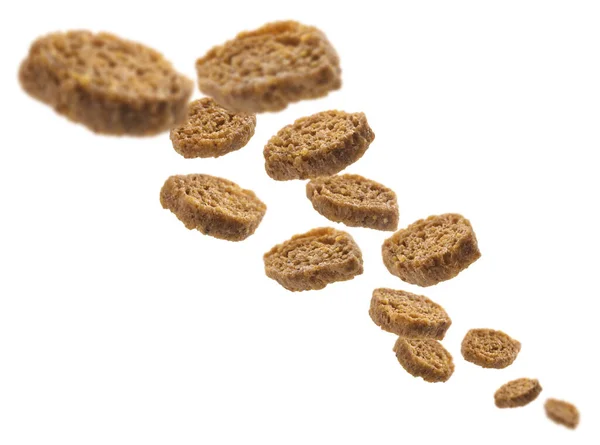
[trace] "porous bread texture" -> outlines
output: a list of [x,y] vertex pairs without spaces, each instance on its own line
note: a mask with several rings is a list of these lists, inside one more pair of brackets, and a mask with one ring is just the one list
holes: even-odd
[[437,341],[433,339],[412,339],[399,337],[396,342],[393,349],[399,362],[406,371],[415,377],[419,377],[428,382],[445,382],[450,378],[454,371],[454,364],[451,354]]
[[392,190],[377,182],[355,174],[346,174],[312,179],[306,184],[306,193],[315,210],[330,220],[343,223],[348,226],[370,228],[380,230],[396,230],[399,218],[399,213],[396,195]]
[[253,113],[269,111],[279,111],[287,107],[289,103],[321,97],[341,87],[341,72],[338,55],[324,34],[315,27],[303,25],[294,21],[281,21],[267,24],[253,31],[240,32],[234,39],[213,48],[203,57],[197,60],[196,68],[200,90],[231,110]]
[[382,247],[382,253],[384,264],[391,273],[406,282],[424,287],[431,286],[454,277],[474,262],[481,256],[475,234],[469,221],[459,214],[443,214],[431,216],[426,219],[419,220],[405,228],[398,231],[385,241]]
[[252,114],[232,112],[220,106],[211,98],[202,98],[189,103],[186,120],[180,125],[171,129],[170,136],[174,149],[185,158],[196,158],[219,157],[244,147],[254,134],[256,123],[256,116]]
[[307,179],[336,174],[362,157],[375,136],[368,124],[365,113],[351,113],[335,110],[329,110],[298,119],[292,124],[285,126],[274,136],[269,140],[264,149],[265,167],[268,175],[275,180]]
[[384,330],[398,335],[402,337],[415,338],[431,338],[441,340],[452,323],[450,318],[442,307],[425,296],[417,295],[405,291],[382,288],[373,290],[369,313],[372,320]]
[[265,271],[267,276],[275,280],[289,291],[319,290],[334,282],[349,280],[363,273],[363,263],[361,251],[353,239],[348,233],[331,228],[317,228],[303,234],[296,235],[281,244],[275,246],[268,252],[264,254]]
[[138,136],[151,135],[166,131],[184,119],[188,101],[193,89],[193,82],[175,71],[171,64],[158,52],[146,46],[106,33],[94,33],[87,31],[68,31],[49,34],[34,41],[27,57],[20,66],[19,79],[24,90],[33,97],[51,106],[57,112],[97,133]]
[[575,405],[568,402],[551,398],[546,401],[544,406],[547,417],[556,423],[560,424],[574,430],[578,426],[580,418],[579,412]]
[[513,380],[501,386],[494,394],[495,405],[500,408],[512,408],[525,406],[537,398],[542,391],[542,387],[537,379],[523,378]]
[[502,369],[512,364],[520,351],[521,345],[519,341],[515,340],[502,331],[490,329],[472,329],[467,332],[461,344],[461,351],[465,360],[485,368],[491,368]]
[[163,208],[168,209],[190,230],[195,229],[206,235],[221,239],[232,241],[241,241],[253,234],[260,223],[266,211],[266,206],[252,191],[243,189],[231,181],[225,179],[204,174],[192,174],[188,175],[177,175],[169,177],[161,189],[160,200]]

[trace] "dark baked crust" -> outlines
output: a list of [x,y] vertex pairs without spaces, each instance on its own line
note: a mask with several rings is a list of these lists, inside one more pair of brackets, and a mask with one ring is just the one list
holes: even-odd
[[450,378],[454,371],[454,366],[452,356],[438,341],[431,339],[410,339],[399,337],[393,349],[399,362],[406,371],[415,377],[420,377],[429,382],[445,382]]
[[264,255],[265,271],[267,276],[275,280],[285,288],[291,291],[318,290],[334,282],[349,280],[363,273],[363,263],[361,251],[353,239],[348,233],[330,228],[317,228],[303,234],[296,235],[281,244],[275,246]]
[[565,401],[554,399],[548,399],[544,406],[547,417],[556,423],[563,425],[571,429],[575,429],[579,425],[580,415],[578,409],[572,404]]
[[197,60],[196,67],[200,90],[231,110],[252,113],[283,110],[290,103],[302,100],[321,97],[341,87],[341,72],[338,55],[324,34],[316,28],[291,21],[282,21],[267,24],[253,31],[240,32],[234,39],[212,49],[203,57]]
[[306,193],[315,210],[330,220],[343,223],[348,226],[355,227],[363,227],[381,230],[397,230],[399,214],[396,194],[390,189],[379,183],[355,174],[345,174],[313,179],[306,184]]
[[444,309],[438,304],[426,297],[399,290],[380,288],[374,290],[370,306],[369,314],[373,321],[384,330],[398,335],[402,337],[415,338],[431,338],[441,340],[452,323],[450,318]]
[[426,219],[417,221],[406,228],[400,230],[385,241],[382,247],[382,253],[384,264],[393,275],[397,276],[406,282],[424,287],[434,285],[454,277],[469,266],[481,256],[475,234],[469,221],[462,216],[457,214],[432,215]]
[[336,110],[322,112],[296,120],[293,124],[285,126],[274,136],[269,140],[264,149],[265,168],[269,176],[276,180],[308,179],[336,174],[362,157],[375,136],[368,124],[365,113],[348,113]]
[[225,179],[208,175],[196,174],[189,175],[178,175],[169,177],[161,189],[160,200],[163,208],[171,210],[188,229],[196,229],[202,233],[217,238],[232,241],[241,241],[253,234],[260,223],[266,211],[266,205],[255,196],[254,192],[240,188],[237,184]]
[[518,341],[513,339],[504,332],[490,329],[471,329],[465,336],[461,345],[461,351],[465,360],[485,368],[491,368],[502,369],[512,364],[517,357],[522,345]]
[[170,136],[174,149],[185,158],[194,158],[219,157],[244,147],[254,134],[257,117],[253,114],[231,112],[219,105],[211,98],[202,98],[189,103],[186,120],[180,125],[171,130]]
[[494,395],[495,405],[500,408],[508,408],[521,407],[527,405],[538,397],[542,390],[542,387],[537,379],[521,378],[519,379],[513,380],[501,386]]
[[19,80],[24,90],[33,97],[49,105],[72,121],[80,123],[97,133],[139,136],[156,134],[167,130],[185,118],[186,107],[193,88],[193,83],[175,71],[172,66],[161,54],[146,46],[105,33],[94,34],[87,31],[72,31],[65,33],[55,33],[39,38],[32,44],[28,55],[21,65],[19,72]]

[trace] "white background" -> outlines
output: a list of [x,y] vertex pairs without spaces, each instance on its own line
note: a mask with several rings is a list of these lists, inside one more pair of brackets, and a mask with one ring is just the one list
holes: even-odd
[[[116,2],[16,2],[0,16],[1,68],[0,242],[0,444],[74,444],[285,444],[524,443],[599,444],[598,333],[599,189],[597,153],[600,141],[600,5],[595,1],[457,1],[379,2],[252,2]],[[219,159],[184,160],[172,148],[167,134],[145,139],[101,137],[67,121],[20,91],[16,72],[32,40],[48,31],[78,28],[110,31],[157,48],[181,71],[194,78],[194,59],[244,29],[253,29],[269,21],[288,17],[322,28],[341,54],[344,87],[326,98],[292,105],[282,113],[259,115],[255,136],[245,148]],[[348,228],[364,252],[365,273],[351,281],[334,284],[321,291],[290,293],[263,274],[262,253],[291,235],[331,223],[311,209],[302,181],[274,182],[264,172],[262,149],[269,136],[296,118],[330,108],[365,112],[377,137],[363,158],[346,170],[378,180],[398,192],[402,227],[427,215],[459,211],[472,221],[483,257],[455,279],[424,290],[406,284],[388,273],[381,261],[380,246],[390,233]],[[367,313],[373,288],[390,287],[425,294],[446,307],[454,322],[443,343],[454,356],[456,372],[446,384],[430,384],[406,374],[391,351],[395,337],[374,326]],[[269,209],[257,233],[242,243],[223,242],[187,229],[159,204],[158,192],[169,174],[206,173],[227,177],[255,191]],[[459,345],[468,328],[500,328],[524,344],[516,363],[503,370],[485,370],[462,360]],[[499,410],[493,404],[493,392],[502,384],[517,377],[538,377],[544,389],[539,399],[523,409]],[[542,405],[549,396],[573,401],[581,411],[581,425],[574,433],[547,420]]]

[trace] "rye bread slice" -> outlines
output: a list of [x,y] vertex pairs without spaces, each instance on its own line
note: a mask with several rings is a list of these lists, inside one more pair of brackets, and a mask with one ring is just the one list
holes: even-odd
[[146,46],[106,33],[94,33],[87,31],[54,32],[32,42],[28,55],[21,65],[19,72],[19,80],[24,90],[33,97],[52,107],[55,111],[71,120],[82,124],[97,133],[138,136],[152,135],[168,130],[185,118],[188,101],[193,89],[193,82],[175,71],[172,65],[158,52]]
[[282,21],[269,23],[255,30],[242,32],[233,39],[213,48],[196,62],[199,89],[230,110],[251,113],[282,110],[293,102],[321,97],[341,87],[341,70],[337,53],[322,31],[314,27],[301,24],[294,21]]
[[579,412],[575,405],[568,402],[551,398],[546,401],[544,406],[547,417],[556,423],[571,429],[575,429],[579,425],[580,416]]
[[481,256],[475,234],[469,221],[459,214],[443,214],[433,216],[420,220],[397,232],[385,241],[382,247],[382,256],[385,265],[391,273],[406,282],[424,287],[434,285],[454,277],[474,262]]
[[234,151],[238,150],[246,145],[254,134],[256,123],[256,118],[255,114],[238,113],[232,112],[220,106],[212,98],[202,98],[189,103],[186,120],[180,125],[171,129],[170,136],[174,149],[185,158],[196,158],[219,157]]
[[542,387],[537,379],[523,378],[513,380],[503,385],[495,392],[494,397],[495,403],[498,408],[512,408],[525,406],[533,401],[538,397],[542,390]]
[[406,371],[415,377],[419,377],[428,382],[445,382],[450,378],[454,371],[454,366],[451,354],[437,341],[433,339],[409,339],[401,337],[395,342],[394,351],[399,362]]
[[319,290],[332,283],[352,279],[363,272],[363,266],[362,253],[352,237],[348,233],[331,228],[317,228],[303,234],[296,235],[281,244],[275,246],[268,252],[264,256],[265,271],[267,276],[275,280],[289,291]]
[[491,368],[502,369],[512,364],[517,357],[521,349],[521,343],[515,340],[505,333],[501,331],[490,329],[472,329],[467,332],[461,344],[461,352],[465,360],[485,368]]
[[261,221],[266,211],[266,206],[252,191],[243,189],[233,182],[226,179],[203,174],[192,174],[188,175],[178,175],[169,177],[161,189],[160,200],[163,208],[168,209],[190,230],[195,229],[206,235],[221,239],[232,241],[241,241],[254,233]]
[[365,113],[351,113],[335,110],[329,110],[298,119],[292,124],[285,126],[274,136],[270,139],[264,148],[265,168],[269,176],[276,180],[308,179],[336,174],[362,157],[375,136],[368,124]]
[[389,188],[375,181],[353,174],[345,174],[313,179],[307,183],[306,192],[308,198],[317,212],[329,219],[353,227],[362,227],[380,230],[397,230],[399,214],[396,194]]
[[369,314],[373,321],[384,330],[398,335],[402,337],[415,338],[431,338],[439,340],[443,339],[452,322],[445,310],[438,304],[424,296],[413,294],[409,292],[384,288],[380,288],[373,291],[370,307]]

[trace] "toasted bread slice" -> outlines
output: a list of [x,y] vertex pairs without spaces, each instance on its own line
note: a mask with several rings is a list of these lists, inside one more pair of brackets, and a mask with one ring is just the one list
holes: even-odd
[[180,125],[171,130],[170,136],[174,149],[185,158],[194,158],[219,157],[244,147],[254,134],[256,123],[256,116],[252,114],[230,112],[219,105],[211,98],[202,98],[189,103],[186,120]]
[[163,186],[160,195],[160,200],[163,208],[168,209],[189,229],[195,229],[204,234],[231,241],[241,241],[253,234],[260,223],[266,211],[266,206],[252,191],[243,189],[236,184],[225,179],[203,174],[170,176]]
[[193,82],[176,72],[170,63],[158,52],[143,45],[106,33],[94,33],[87,31],[54,32],[36,40],[31,46],[27,57],[20,66],[19,79],[24,90],[33,97],[53,107],[55,111],[74,121],[82,124],[97,133],[138,136],[152,135],[168,130],[185,118],[188,101],[193,89]]
[[523,378],[513,380],[501,386],[494,395],[495,403],[498,408],[512,408],[525,406],[530,403],[538,397],[542,390],[542,387],[537,379]]
[[289,103],[321,97],[341,87],[341,72],[338,55],[324,34],[316,28],[291,21],[282,21],[267,24],[253,31],[240,32],[234,39],[212,49],[195,63],[200,90],[231,110],[252,113],[283,110]]
[[462,342],[461,347],[461,351],[465,360],[485,368],[491,368],[502,369],[512,364],[517,357],[521,349],[521,343],[508,336],[505,332],[489,329],[471,329],[467,333]]
[[445,382],[450,378],[454,371],[454,366],[452,356],[438,341],[431,339],[409,339],[401,337],[395,342],[394,351],[399,362],[406,371],[415,377],[419,377],[428,382]]
[[353,239],[348,233],[330,228],[317,228],[306,233],[294,236],[290,239],[274,247],[264,255],[265,271],[267,276],[275,280],[285,288],[291,291],[318,290],[334,282],[349,280],[363,272],[363,263],[361,251]]
[[374,322],[384,330],[398,335],[402,337],[417,338],[431,338],[440,340],[444,338],[446,332],[451,324],[451,319],[442,307],[425,296],[413,294],[405,291],[380,288],[373,291],[369,314]]
[[579,412],[575,405],[565,401],[554,399],[548,399],[545,403],[544,407],[548,418],[557,423],[567,427],[567,428],[574,429],[578,426],[580,418]]
[[375,136],[368,124],[365,113],[348,113],[343,111],[331,110],[298,119],[292,124],[285,126],[274,136],[269,140],[264,149],[265,167],[269,176],[276,180],[308,179],[336,174],[362,157]]
[[380,230],[397,230],[399,214],[396,194],[390,189],[379,183],[361,176],[352,174],[345,174],[313,179],[307,183],[306,193],[315,210],[332,221],[339,222],[352,227],[362,227]]
[[390,272],[408,283],[424,287],[434,285],[454,277],[469,266],[481,256],[478,246],[476,237],[469,221],[459,214],[444,214],[429,217],[425,220],[420,220],[397,232],[385,241],[382,247],[382,254],[384,263]]

